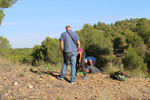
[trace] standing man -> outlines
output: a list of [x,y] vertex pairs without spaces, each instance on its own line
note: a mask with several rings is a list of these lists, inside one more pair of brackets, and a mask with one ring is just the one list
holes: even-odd
[[[75,82],[76,65],[77,49],[78,47],[78,53],[80,49],[80,44],[79,35],[78,37],[77,33],[73,32],[71,27],[69,25],[67,26],[66,27],[66,32],[64,32],[61,34],[60,41],[60,45],[61,51],[63,55],[64,60],[63,63],[60,77],[56,77],[59,78],[57,79],[64,80],[65,75],[67,68],[68,62],[70,59],[71,69],[71,83],[74,84]],[[76,48],[76,44],[77,42],[77,46]]]

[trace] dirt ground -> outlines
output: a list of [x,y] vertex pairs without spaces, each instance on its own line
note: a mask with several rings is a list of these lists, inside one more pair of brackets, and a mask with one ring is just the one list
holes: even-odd
[[39,70],[35,68],[33,69],[28,68],[24,67],[15,67],[10,65],[4,64],[0,64],[0,100],[150,100],[150,80],[148,77],[147,79],[141,78],[127,78],[127,81],[122,82],[122,81],[113,80],[109,78],[109,75],[99,74],[88,74],[88,79],[86,80],[82,80],[82,74],[78,74],[76,78],[76,83],[74,84],[70,84],[70,72],[66,72],[66,79],[63,81],[59,80],[55,77],[60,74],[60,71],[55,71],[51,72],[47,70]]

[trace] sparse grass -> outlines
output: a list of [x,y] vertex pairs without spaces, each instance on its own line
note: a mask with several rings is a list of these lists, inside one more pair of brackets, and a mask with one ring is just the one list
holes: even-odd
[[[19,67],[24,68],[25,73],[26,72],[29,71],[30,68],[34,68],[33,69],[35,68],[39,70],[50,71],[57,71],[55,70],[59,71],[58,70],[60,71],[62,67],[62,62],[58,63],[57,65],[51,64],[45,64],[38,67],[28,66],[25,64],[15,63],[11,61],[11,59],[4,57],[0,57],[0,64],[4,65],[3,66],[3,68],[9,67],[12,68],[12,67],[15,68],[13,67],[17,68],[21,68]],[[19,76],[24,76],[23,73],[20,73]],[[68,67],[69,69],[69,64]],[[37,73],[40,74],[42,73]]]
[[147,72],[143,72],[140,70],[137,69],[133,70],[125,70],[127,74],[128,72],[129,76],[134,77],[140,77],[147,78],[148,77],[148,73]]
[[8,90],[8,87],[4,87],[0,88],[0,100],[1,100],[1,96],[5,94]]
[[12,63],[10,59],[4,57],[0,57],[0,64],[15,64],[13,63]]
[[146,78],[150,77],[150,74],[146,73],[148,72],[142,72],[142,71],[138,69],[132,70],[126,70],[122,68],[118,65],[115,66],[111,63],[109,63],[107,67],[104,68],[104,73],[112,74],[113,73],[117,71],[120,71],[124,72],[128,75],[132,77],[141,77]]
[[59,97],[57,98],[55,99],[57,100],[61,100],[61,98]]
[[21,66],[25,68],[26,67],[28,66],[26,65],[21,64],[17,63],[13,63],[9,58],[4,57],[0,57],[0,65],[3,65],[0,67],[4,67],[3,68],[8,67],[12,68],[13,66],[13,68],[16,67],[14,68],[20,67],[21,67]]
[[52,65],[54,64],[45,64],[47,65],[42,65],[38,67],[38,69],[43,70],[55,71],[56,70],[61,70],[62,64]]
[[112,63],[110,63],[103,69],[104,71],[104,73],[108,73],[109,74],[113,73],[117,71],[123,71],[122,67],[121,69],[120,66],[116,65],[115,67]]
[[25,73],[19,73],[20,78],[21,77],[24,77],[25,75]]
[[17,93],[13,94],[12,94],[14,99],[12,100],[15,100],[25,97],[21,94],[15,94]]
[[150,74],[148,73],[147,72],[147,77],[145,78],[150,78]]

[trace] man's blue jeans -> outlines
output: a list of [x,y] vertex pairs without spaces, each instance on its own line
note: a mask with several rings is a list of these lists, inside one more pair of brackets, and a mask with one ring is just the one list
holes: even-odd
[[71,69],[71,81],[74,82],[75,82],[75,78],[76,68],[76,62],[77,52],[71,52],[67,53],[64,53],[63,57],[64,55],[64,61],[62,66],[61,75],[60,77],[63,78],[65,77],[65,75],[67,68],[68,62],[70,59]]

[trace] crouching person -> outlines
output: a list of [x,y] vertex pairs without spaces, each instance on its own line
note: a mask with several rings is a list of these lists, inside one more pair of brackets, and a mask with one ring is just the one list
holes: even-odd
[[95,66],[96,62],[96,58],[94,57],[86,57],[85,59],[85,63],[86,65]]
[[[84,50],[80,48],[80,50],[77,56],[77,60],[76,69],[76,75],[77,77],[77,72],[81,67],[82,69],[82,70],[84,74],[84,75],[83,79],[87,79],[87,75],[85,65],[85,61],[84,63],[86,54]],[[78,49],[77,48],[77,50],[78,50]]]

